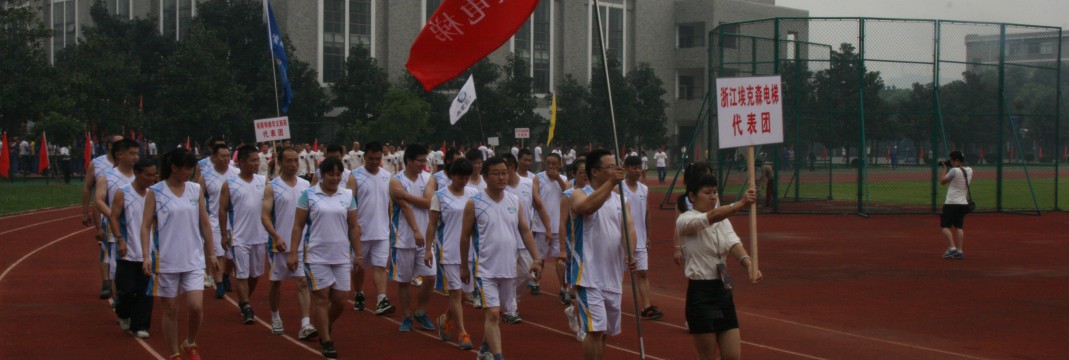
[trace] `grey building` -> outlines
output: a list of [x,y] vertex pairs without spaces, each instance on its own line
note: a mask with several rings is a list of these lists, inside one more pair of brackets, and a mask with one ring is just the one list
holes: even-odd
[[[776,17],[806,17],[807,11],[776,6],[774,0],[603,0],[599,7],[605,27],[607,51],[621,59],[625,72],[641,63],[649,63],[665,84],[668,121],[665,125],[671,141],[690,133],[700,109],[707,82],[708,52],[707,33],[721,23]],[[393,80],[403,74],[411,43],[443,0],[272,0],[281,32],[288,36],[298,58],[312,64],[325,86],[340,78],[350,48],[358,44],[367,46]],[[528,62],[541,104],[548,106],[545,97],[567,73],[580,79],[590,79],[594,65],[600,60],[593,0],[542,0],[530,18],[510,41],[489,56],[493,62],[504,63],[508,53],[515,53]],[[159,23],[161,33],[172,34],[180,40],[196,13],[198,0],[104,0],[113,12],[122,16],[163,19]],[[48,54],[74,43],[82,25],[90,25],[88,10],[94,0],[35,0],[44,5],[44,18],[57,31]]]
[[[1005,63],[1010,64],[1054,66],[1059,55],[1059,48],[1069,48],[1069,34],[1061,34],[1057,31],[1048,31],[1012,32],[1008,31],[1005,35]],[[986,65],[998,65],[1000,57],[1000,35],[977,35],[973,34],[965,36],[966,54],[969,64],[969,70],[975,72],[994,68]],[[1064,64],[1069,59],[1069,54],[1061,53],[1061,60]]]

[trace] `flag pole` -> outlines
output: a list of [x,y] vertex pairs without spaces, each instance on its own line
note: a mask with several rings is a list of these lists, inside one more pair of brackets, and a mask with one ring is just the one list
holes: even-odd
[[[603,23],[601,18],[599,0],[594,0],[594,13],[596,17],[599,37],[598,38],[601,51],[602,65],[604,72],[609,103],[610,116],[612,121],[614,148],[617,152],[620,149],[617,134],[616,120],[611,88],[610,72],[609,73]],[[639,341],[639,353],[641,359],[645,359],[644,339],[642,330],[639,305],[634,270],[629,270],[634,307],[637,333]],[[627,220],[627,205],[621,206],[622,214],[622,219],[621,224],[628,264],[633,261],[633,254]],[[624,201],[624,183],[620,181],[619,188],[619,193],[621,200],[621,204],[626,204]],[[618,153],[614,157],[616,166],[620,167],[622,154]]]
[[269,12],[269,0],[263,0],[263,6],[264,18],[267,32],[267,36],[269,43],[269,52],[271,56],[271,63],[274,88],[274,96],[276,104],[276,117],[281,116],[279,99],[278,94],[278,90],[276,62],[273,49],[273,43],[271,37],[271,32]]

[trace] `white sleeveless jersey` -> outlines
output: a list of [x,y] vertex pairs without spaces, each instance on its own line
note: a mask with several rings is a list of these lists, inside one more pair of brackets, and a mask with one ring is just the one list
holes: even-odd
[[198,160],[197,164],[198,168],[201,173],[202,174],[206,173],[208,170],[213,168],[213,166],[210,160],[211,156],[210,155],[208,156],[203,158],[199,160]]
[[97,178],[105,172],[115,167],[113,163],[109,160],[106,155],[102,155],[92,159],[92,164],[94,167],[94,178]]
[[[505,191],[518,197],[525,214],[525,218],[520,220],[526,222],[530,227],[533,211],[533,181],[527,178],[520,177],[519,182],[516,187],[506,186]],[[521,236],[517,227],[515,231],[518,242],[517,247],[521,250],[526,249]]]
[[[122,186],[129,184],[134,181],[135,175],[132,174],[128,177],[121,173],[117,167],[113,167],[101,173],[103,174],[96,181],[104,181],[106,185],[105,203],[110,207],[113,203],[114,196]],[[109,235],[107,240],[110,244],[116,242],[115,234],[110,234],[109,230]],[[104,220],[104,224],[107,224],[110,219],[105,217]]]
[[[422,248],[417,246],[411,227],[406,220],[399,205],[391,201],[391,244],[393,248],[411,249]],[[420,172],[415,181],[411,180],[402,172],[395,175],[394,179],[398,180],[407,193],[421,198],[430,180],[430,174],[424,172]],[[412,205],[409,205],[413,214],[418,228],[421,234],[425,234],[427,223],[429,220],[429,210]]]
[[648,211],[647,207],[648,188],[645,184],[638,182],[638,188],[634,191],[625,183],[623,187],[628,204],[628,210],[633,222],[636,234],[636,238],[634,242],[638,251],[642,251],[646,250],[647,242],[647,232],[646,215]]
[[[310,188],[309,181],[297,177],[295,186],[290,187],[280,176],[270,181],[273,193],[273,203],[271,215],[273,225],[276,231],[285,242],[287,247],[291,245],[292,233],[295,217],[295,212],[298,201],[304,191]],[[303,254],[303,245],[299,244],[297,248],[299,257]],[[270,252],[274,252],[273,246],[269,246]]]
[[[548,178],[546,172],[542,172],[536,175],[539,182],[539,187],[538,192],[543,205],[550,219],[550,225],[548,230],[538,215],[533,215],[532,232],[551,233],[555,234],[559,231],[560,221],[560,205],[564,190],[556,180]],[[559,174],[558,176],[566,182],[567,178]]]
[[500,202],[496,202],[485,192],[479,192],[471,197],[474,208],[476,233],[472,241],[474,252],[474,276],[478,278],[516,278],[517,229],[520,220],[519,215],[520,208],[519,197],[505,191]]
[[439,189],[433,196],[430,210],[439,212],[439,218],[436,233],[435,243],[441,264],[461,264],[460,246],[463,221],[463,212],[468,200],[480,191],[470,187],[464,187],[462,195],[455,195],[447,188]]
[[205,265],[204,244],[199,235],[199,203],[200,185],[190,182],[186,182],[183,194],[179,196],[172,193],[165,180],[150,187],[155,197],[157,227],[153,237],[153,267],[156,273],[179,273],[203,269]]
[[318,184],[304,191],[297,203],[297,208],[308,210],[308,221],[303,242],[303,255],[305,264],[345,264],[351,261],[352,249],[349,239],[347,217],[349,211],[356,211],[356,202],[350,190],[340,186],[333,195],[327,195]]
[[362,231],[360,240],[364,241],[381,240],[387,240],[390,236],[390,205],[389,185],[391,174],[385,169],[380,167],[377,174],[372,174],[363,166],[352,172],[351,177],[356,181],[356,192],[355,197],[356,203],[359,208],[357,219]]
[[[140,233],[143,220],[145,200],[145,196],[137,193],[132,184],[126,184],[118,190],[124,194],[123,203],[123,210],[119,217],[119,224],[120,232],[127,244],[127,251],[123,259],[127,261],[138,262],[144,261],[140,240],[141,238]],[[151,190],[146,189],[146,193]]]
[[232,176],[226,181],[230,194],[230,218],[231,222],[229,227],[233,233],[233,241],[235,245],[252,245],[263,244],[267,242],[268,235],[262,224],[261,217],[263,209],[262,203],[266,184],[266,177],[254,173],[251,182],[247,182],[239,176]]
[[451,180],[444,170],[440,170],[433,175],[435,179],[437,188],[436,190],[440,190],[446,188],[451,184]]
[[[595,288],[614,293],[621,293],[623,273],[626,269],[626,264],[621,232],[622,206],[619,195],[614,194],[593,214],[581,216],[582,226],[574,229],[575,269],[571,283],[581,286]],[[594,191],[590,186],[583,189],[588,196]]]
[[485,178],[481,177],[479,179],[479,183],[475,184],[470,183],[474,180],[474,177],[471,177],[468,185],[465,186],[470,187],[472,187],[480,191],[485,191],[486,187],[487,189],[487,184]]
[[218,215],[220,211],[219,206],[219,198],[222,186],[229,177],[238,175],[239,171],[233,167],[229,167],[224,175],[215,171],[214,167],[210,166],[202,172],[202,177],[204,181],[206,193],[205,198],[207,202],[207,211],[209,216],[209,220],[213,232],[220,232],[218,220]]

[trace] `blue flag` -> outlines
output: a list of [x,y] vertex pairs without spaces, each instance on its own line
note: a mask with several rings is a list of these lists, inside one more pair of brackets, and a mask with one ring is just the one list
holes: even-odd
[[293,98],[293,92],[287,75],[288,61],[281,34],[278,27],[273,10],[268,0],[264,0],[264,6],[266,10],[266,14],[268,26],[269,38],[271,49],[283,90],[283,96],[279,103],[281,113],[287,113],[290,104]]

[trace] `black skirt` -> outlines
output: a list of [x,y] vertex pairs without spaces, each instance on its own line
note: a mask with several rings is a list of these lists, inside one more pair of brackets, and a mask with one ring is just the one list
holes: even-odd
[[690,333],[694,334],[711,333],[720,333],[739,327],[731,290],[724,289],[722,280],[689,280],[687,290],[685,315]]

